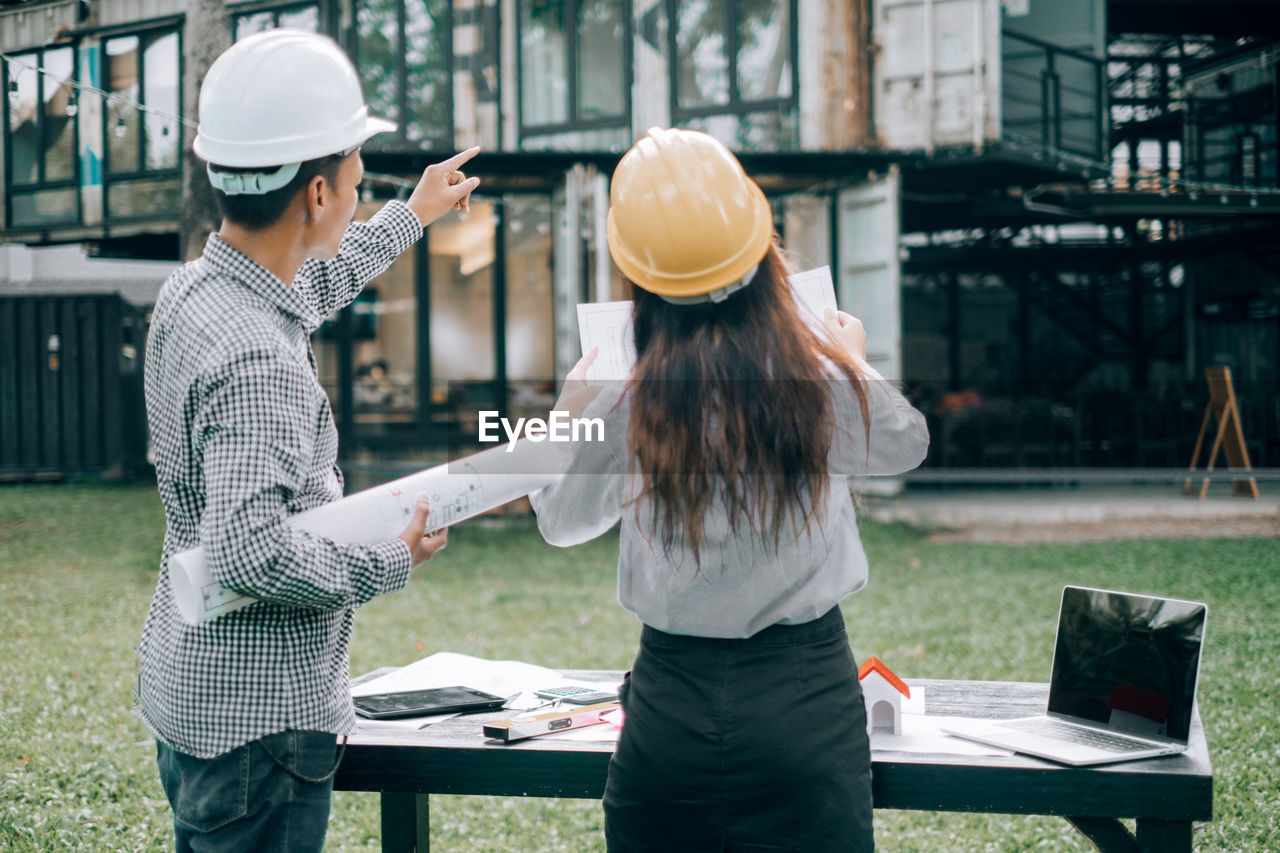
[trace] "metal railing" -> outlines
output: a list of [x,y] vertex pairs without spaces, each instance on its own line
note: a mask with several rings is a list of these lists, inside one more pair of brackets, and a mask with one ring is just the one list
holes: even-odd
[[1004,30],[1002,47],[1004,128],[1007,134],[1037,143],[1047,151],[1063,151],[1102,161],[1107,151],[1106,76],[1105,60],[1018,33]]

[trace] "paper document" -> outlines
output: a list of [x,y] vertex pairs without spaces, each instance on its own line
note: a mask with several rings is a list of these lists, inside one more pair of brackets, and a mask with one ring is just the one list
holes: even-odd
[[593,347],[599,347],[599,354],[587,371],[587,383],[594,383],[625,380],[629,375],[636,361],[632,320],[632,301],[617,301],[604,303],[581,303],[577,305],[578,322],[582,352],[584,356]]
[[[616,301],[603,303],[581,303],[577,305],[578,322],[582,352],[584,356],[593,347],[599,347],[599,354],[587,371],[587,382],[591,384],[628,379],[637,358],[632,320],[633,305],[631,301]],[[802,316],[809,325],[820,328],[825,308],[837,309],[834,286],[829,267],[824,266],[788,276],[788,281]]]
[[352,688],[353,696],[412,691],[452,686],[464,686],[499,696],[508,697],[524,691],[559,685],[566,680],[555,670],[518,661],[496,661],[450,652],[438,652],[377,678],[362,682]]
[[838,310],[834,286],[829,266],[824,266],[794,274],[788,277],[794,297],[806,321],[812,325],[815,321],[820,324],[823,318],[825,309]]
[[[594,690],[615,690],[618,684],[607,682],[589,682],[565,677],[555,670],[519,661],[485,659],[452,652],[439,652],[371,679],[363,679],[352,687],[352,696],[359,696],[412,691],[454,686],[465,686],[498,696],[511,697],[550,687],[581,686]],[[534,697],[530,708],[547,704],[541,697]]]
[[[431,505],[426,529],[440,529],[539,490],[558,477],[563,461],[552,445],[521,440],[512,445],[501,445],[349,496],[288,518],[287,525],[333,541],[352,544],[372,544],[394,539],[408,523],[419,493],[429,494]],[[253,603],[257,599],[223,588],[213,577],[200,547],[173,555],[169,562],[170,577],[181,618],[192,625],[215,618]]]

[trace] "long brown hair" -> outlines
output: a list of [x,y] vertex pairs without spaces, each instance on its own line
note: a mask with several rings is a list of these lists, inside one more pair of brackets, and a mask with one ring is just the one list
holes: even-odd
[[[675,306],[633,284],[635,341],[638,357],[631,384],[630,437],[644,481],[638,498],[648,498],[661,544],[667,553],[678,540],[692,551],[697,566],[705,539],[704,516],[719,492],[723,498],[733,532],[745,525],[776,548],[786,523],[796,533],[806,530],[825,501],[829,484],[827,458],[835,426],[829,381],[846,377],[857,394],[865,427],[869,430],[866,386],[842,347],[814,331],[800,318],[786,278],[788,270],[777,246],[772,244],[750,284],[719,303]],[[823,358],[844,375],[832,378]]]

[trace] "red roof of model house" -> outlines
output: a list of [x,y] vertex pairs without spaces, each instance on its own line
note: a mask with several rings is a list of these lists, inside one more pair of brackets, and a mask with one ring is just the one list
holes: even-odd
[[869,656],[859,668],[859,680],[865,679],[871,672],[875,672],[882,676],[885,680],[906,697],[910,699],[910,688],[883,663],[876,656]]

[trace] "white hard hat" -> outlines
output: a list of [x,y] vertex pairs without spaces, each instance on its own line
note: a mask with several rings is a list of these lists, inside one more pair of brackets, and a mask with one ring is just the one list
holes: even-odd
[[209,170],[211,182],[228,193],[263,193],[286,185],[303,161],[354,150],[374,135],[395,130],[395,123],[369,116],[355,67],[335,42],[324,35],[291,30],[270,30],[239,41],[215,59],[204,79],[199,96],[199,123],[193,151],[209,164],[242,169],[263,166],[265,175],[243,175]]

